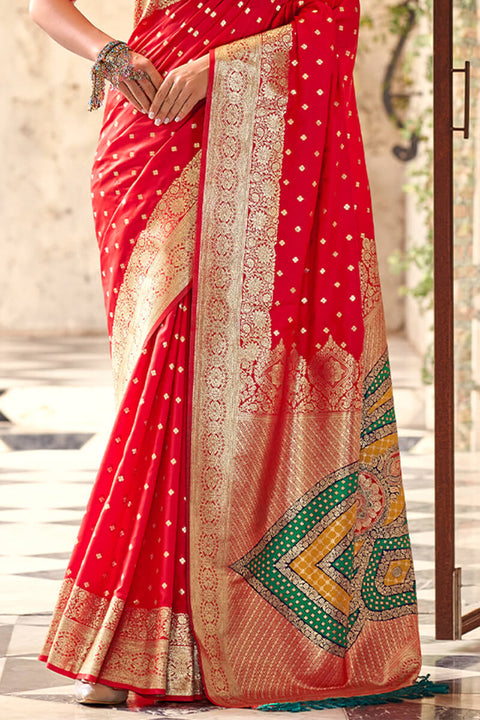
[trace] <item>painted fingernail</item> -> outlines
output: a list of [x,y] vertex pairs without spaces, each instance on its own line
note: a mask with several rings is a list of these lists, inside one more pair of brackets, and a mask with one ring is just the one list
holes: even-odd
[[170,121],[170,119],[169,118],[165,118],[164,123],[164,124],[168,124]]
[[161,121],[158,117],[157,119],[155,119],[154,123],[157,127],[158,126],[161,124]]
[[178,116],[176,117],[175,118],[175,122],[179,122],[180,121],[180,117]]
[[153,112],[149,112],[148,116],[150,120],[151,119],[154,119],[154,114]]

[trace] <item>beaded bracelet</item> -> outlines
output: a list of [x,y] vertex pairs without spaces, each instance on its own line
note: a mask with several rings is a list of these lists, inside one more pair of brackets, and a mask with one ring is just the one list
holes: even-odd
[[135,69],[130,60],[130,47],[123,41],[114,40],[107,43],[98,55],[91,70],[92,88],[92,93],[90,98],[89,107],[90,111],[100,108],[104,100],[105,94],[105,83],[107,79],[114,87],[118,87],[121,82],[127,80],[131,79],[139,81],[145,77],[145,72]]

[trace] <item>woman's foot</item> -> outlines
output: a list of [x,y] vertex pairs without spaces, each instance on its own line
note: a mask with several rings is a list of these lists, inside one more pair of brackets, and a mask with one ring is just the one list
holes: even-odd
[[75,680],[75,699],[82,704],[120,704],[126,701],[128,694],[128,690],[112,688],[100,683],[91,683],[81,680]]

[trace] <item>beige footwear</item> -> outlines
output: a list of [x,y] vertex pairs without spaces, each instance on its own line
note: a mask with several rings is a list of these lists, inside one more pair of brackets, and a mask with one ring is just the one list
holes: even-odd
[[128,690],[111,688],[111,687],[98,683],[93,684],[82,680],[75,680],[75,699],[82,704],[120,704],[126,701],[128,694]]

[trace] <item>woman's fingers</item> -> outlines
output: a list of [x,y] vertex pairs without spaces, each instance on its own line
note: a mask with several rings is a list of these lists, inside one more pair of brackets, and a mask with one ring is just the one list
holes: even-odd
[[137,70],[139,70],[144,73],[144,78],[143,82],[152,86],[156,91],[160,86],[163,80],[162,76],[149,59],[139,53],[131,52],[130,55],[132,66]]
[[177,121],[177,122],[182,120],[192,111],[195,105],[203,98],[197,94],[192,93],[188,94],[187,92],[178,97],[169,110],[168,114],[168,118]]
[[194,107],[198,102],[206,97],[208,81],[208,74],[209,60],[208,55],[186,64],[175,69],[164,78],[147,58],[138,53],[132,52],[131,57],[132,66],[144,75],[138,79],[126,79],[120,84],[119,88],[126,98],[138,110],[145,113],[158,125],[175,120],[182,120]]
[[[137,81],[130,80],[125,82],[125,84],[128,88],[131,94],[139,105],[141,110],[147,113],[151,102],[148,92],[148,88],[147,91],[142,84]],[[150,92],[151,95],[151,89]]]
[[118,87],[120,91],[131,104],[138,110],[143,113],[146,113],[142,105],[131,92],[129,87],[126,82],[121,82]]
[[118,87],[130,103],[140,111],[147,113],[163,80],[162,76],[148,58],[138,53],[131,52],[130,57],[131,63],[134,69],[142,73],[142,77],[138,79],[125,79]]
[[172,73],[166,76],[158,90],[153,100],[149,109],[149,117],[154,120],[157,125],[165,121],[169,109],[180,93],[181,89],[180,84],[176,84],[175,78]]
[[175,120],[181,120],[189,113],[198,102],[206,97],[208,82],[209,55],[207,55],[194,61],[189,62],[171,71],[165,78],[158,89],[149,109],[149,117],[157,125]]
[[[135,83],[140,89],[144,96],[147,98],[148,104],[144,109],[147,111],[156,94],[157,88],[154,84],[150,76],[146,75],[140,80],[136,80]],[[135,88],[132,88],[133,92],[135,92]]]

